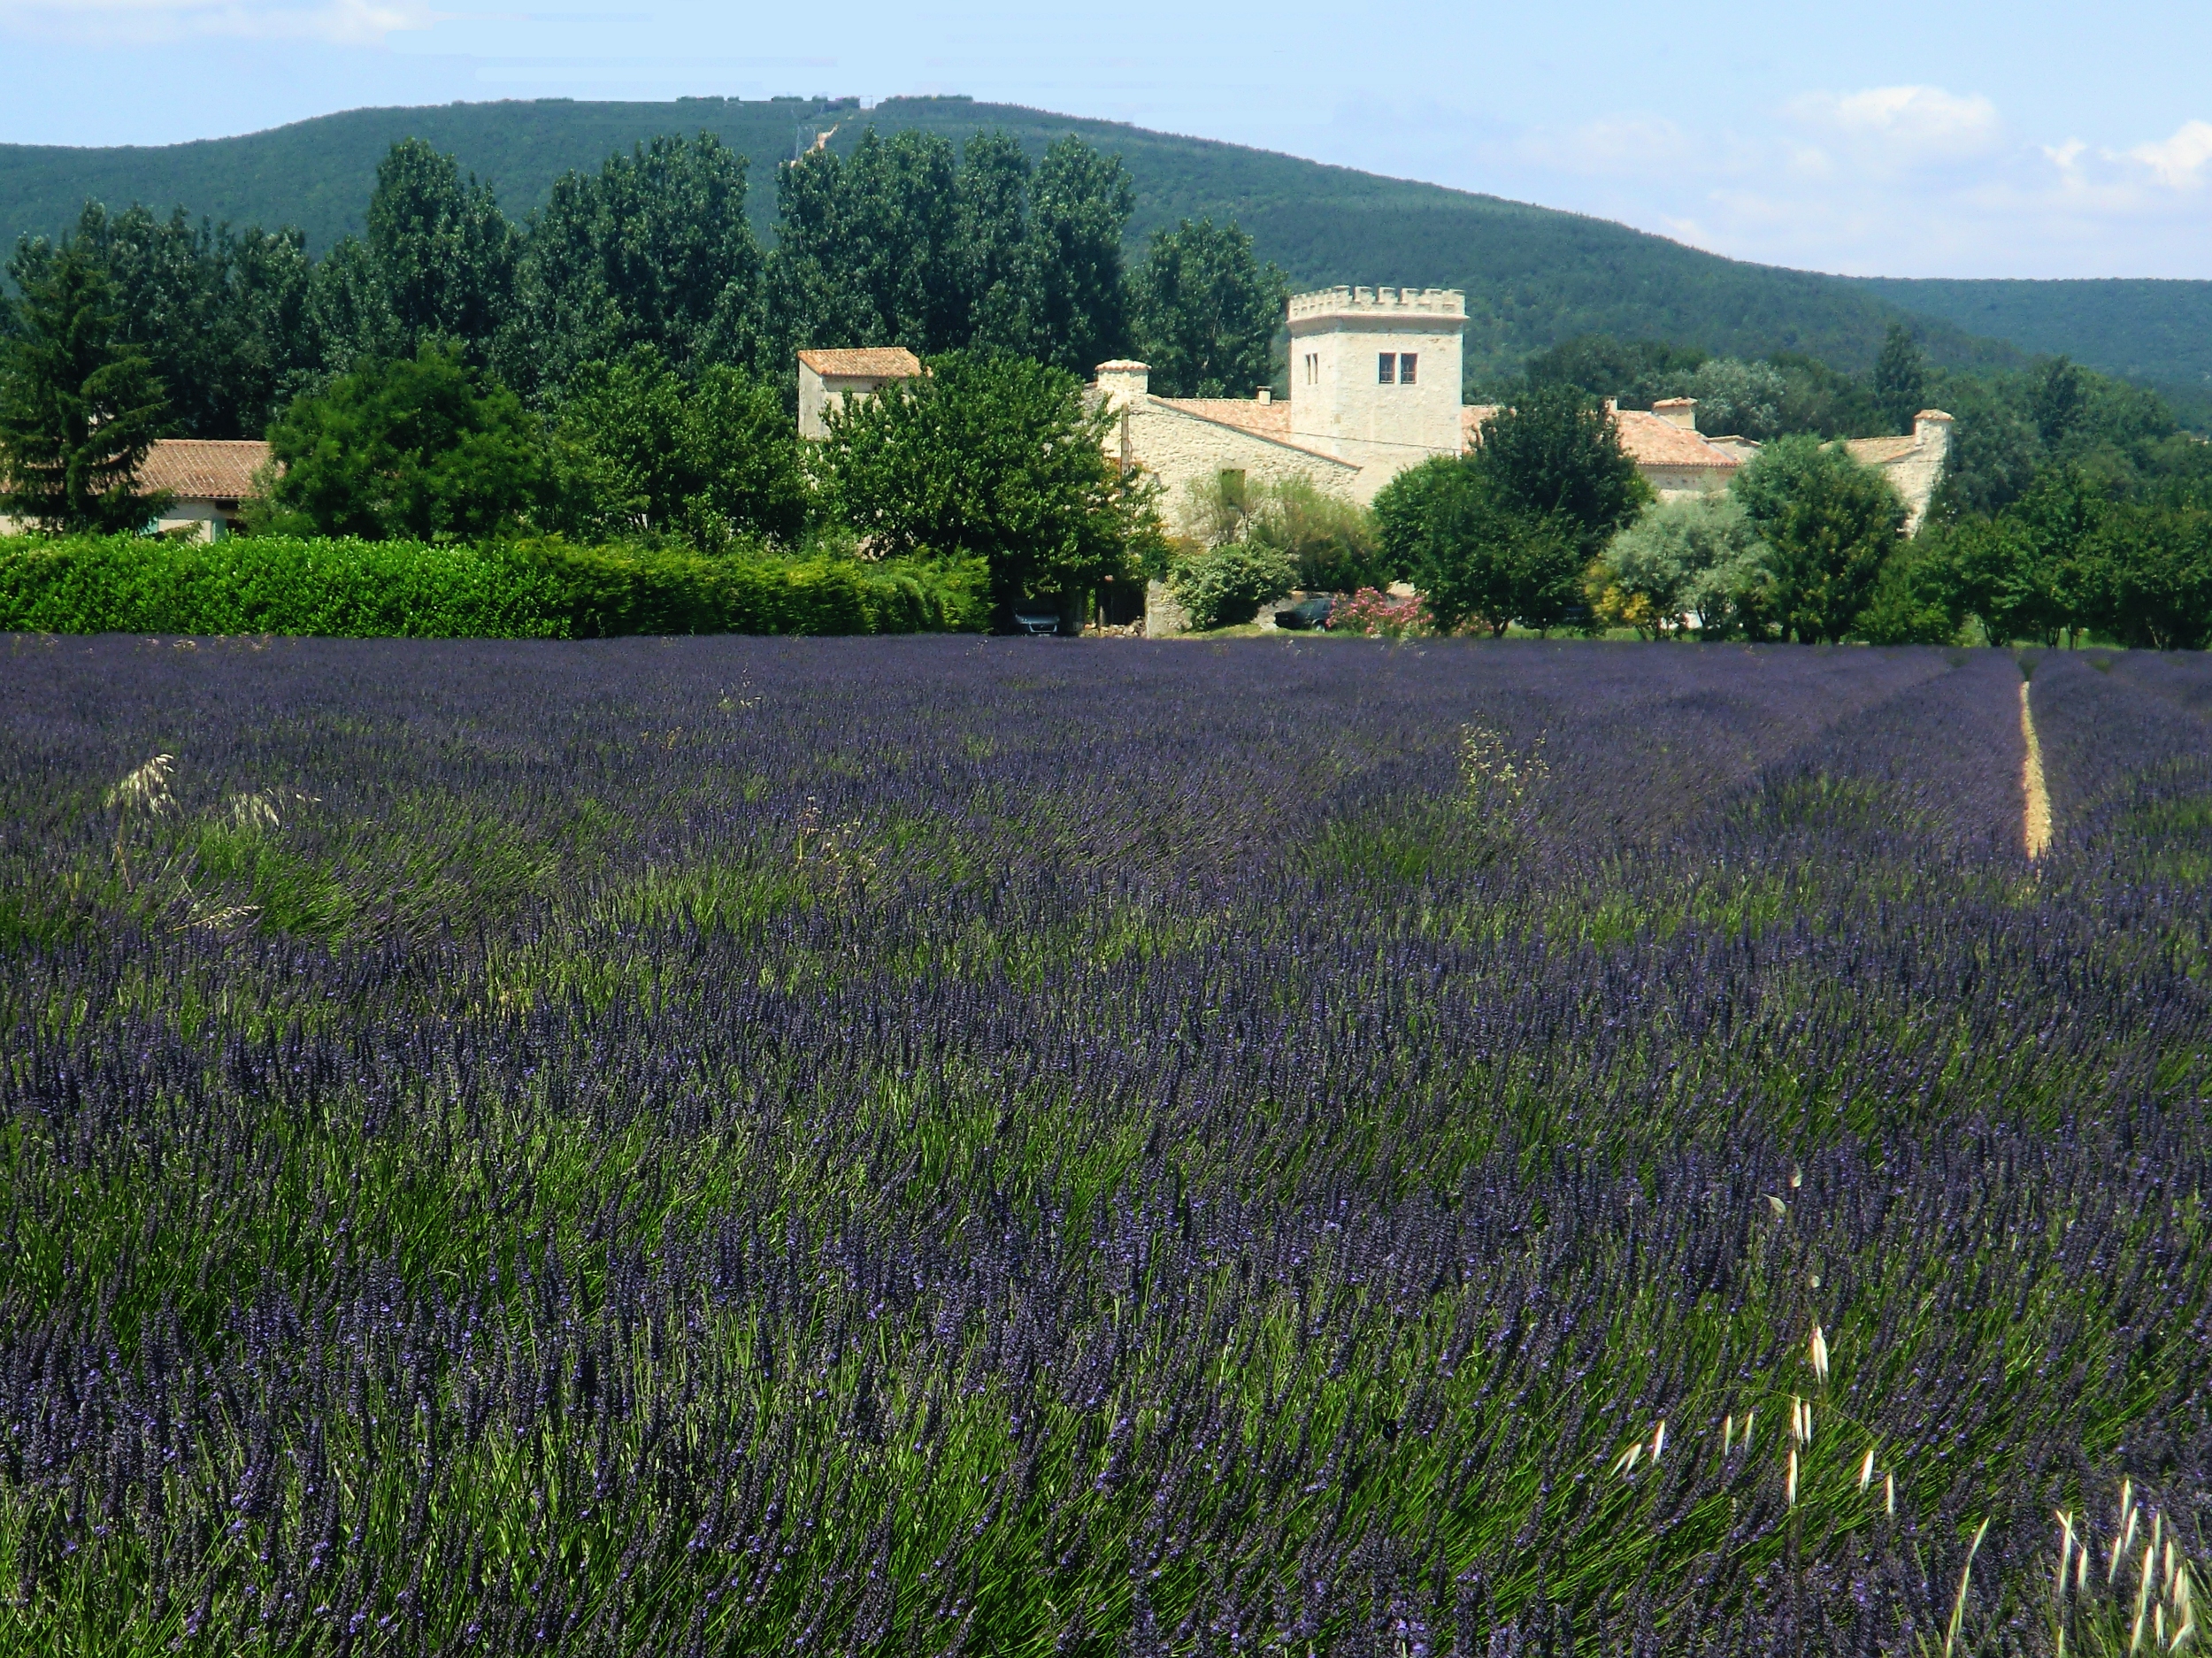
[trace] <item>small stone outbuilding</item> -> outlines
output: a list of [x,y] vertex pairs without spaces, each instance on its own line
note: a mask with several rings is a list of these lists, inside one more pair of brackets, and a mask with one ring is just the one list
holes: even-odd
[[855,349],[801,350],[798,354],[798,428],[801,437],[820,441],[827,437],[826,415],[833,403],[840,407],[849,397],[872,397],[887,382],[920,376],[923,367],[914,353],[902,346]]

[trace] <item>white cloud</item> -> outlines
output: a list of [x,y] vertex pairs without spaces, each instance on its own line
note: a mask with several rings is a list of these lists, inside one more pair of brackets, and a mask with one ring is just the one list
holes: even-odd
[[1994,103],[1981,95],[1958,95],[1940,88],[1914,85],[1868,88],[1848,93],[1819,92],[1802,96],[1787,105],[1788,113],[1863,150],[1877,152],[1890,161],[1906,165],[1953,161],[1986,154],[2001,142],[2002,124]]
[[2126,152],[2127,157],[2147,168],[2168,188],[2177,190],[2190,188],[2201,182],[2208,163],[2212,163],[2212,123],[2191,119],[2166,139],[2138,145]]
[[430,27],[438,15],[419,0],[0,0],[0,27],[19,26],[32,33],[105,42],[160,41],[206,36],[311,41],[340,44],[374,44],[395,32]]

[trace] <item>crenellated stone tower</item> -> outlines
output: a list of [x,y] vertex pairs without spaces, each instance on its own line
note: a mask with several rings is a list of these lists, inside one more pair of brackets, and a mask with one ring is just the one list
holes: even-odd
[[1458,453],[1462,447],[1463,333],[1466,318],[1464,294],[1454,289],[1343,286],[1292,296],[1288,305],[1290,435],[1294,441],[1324,450],[1361,467],[1356,494],[1367,500],[1400,471],[1432,455]]

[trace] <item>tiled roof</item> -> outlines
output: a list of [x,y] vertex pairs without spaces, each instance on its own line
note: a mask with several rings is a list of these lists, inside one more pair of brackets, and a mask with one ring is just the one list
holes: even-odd
[[1920,443],[1916,434],[1848,440],[1844,446],[1851,457],[1863,464],[1878,465],[1901,459],[1918,449]]
[[1291,434],[1291,406],[1286,401],[1262,403],[1254,399],[1153,397],[1151,403],[1218,425],[1226,426],[1356,471],[1356,464],[1297,440]]
[[180,498],[234,502],[254,493],[253,475],[270,457],[267,443],[250,440],[234,441],[171,439],[154,441],[138,476],[138,486],[145,491],[166,493]]
[[[1736,469],[1742,464],[1740,457],[1706,441],[1702,436],[1657,415],[1644,411],[1617,411],[1614,416],[1624,451],[1639,467]],[[1471,449],[1478,441],[1481,424],[1498,412],[1502,405],[1468,404],[1462,408],[1461,421],[1464,446]]]
[[1735,471],[1743,464],[1740,457],[1716,447],[1693,430],[1677,425],[1663,417],[1646,411],[1619,411],[1614,415],[1623,449],[1640,467],[1697,468]]
[[1151,401],[1205,418],[1271,436],[1287,437],[1290,433],[1290,405],[1287,402],[1263,403],[1252,399],[1158,397]]
[[840,377],[889,379],[915,377],[922,372],[922,365],[914,353],[902,346],[836,349],[806,349],[797,353],[799,362],[825,378]]

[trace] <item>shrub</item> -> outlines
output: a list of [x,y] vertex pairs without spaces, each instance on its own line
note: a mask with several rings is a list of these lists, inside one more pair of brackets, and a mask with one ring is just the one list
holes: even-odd
[[478,538],[510,527],[545,504],[549,480],[539,424],[511,391],[464,363],[457,349],[426,342],[414,358],[366,361],[319,394],[296,399],[269,431],[271,457],[276,467],[273,526],[337,535],[403,539]]
[[1762,585],[1766,552],[1739,503],[1729,496],[1702,495],[1656,504],[1616,537],[1589,571],[1586,582],[1596,617],[1608,626],[1626,626],[1654,638],[1676,627],[1686,615],[1695,617],[1701,627],[1716,637],[1734,630],[1751,595]]
[[973,562],[899,561],[873,565],[830,556],[786,559],[756,552],[714,558],[684,551],[578,547],[557,541],[460,544],[254,537],[206,543],[119,537],[0,541],[0,630],[58,633],[277,633],[349,637],[596,638],[631,633],[851,633],[973,629],[986,616],[981,568]]
[[1294,562],[1297,587],[1306,591],[1347,593],[1384,584],[1403,572],[1390,569],[1382,555],[1372,516],[1356,503],[1325,494],[1302,477],[1291,477],[1265,488],[1253,507],[1245,531],[1247,540],[1279,550]]
[[1436,631],[1425,600],[1418,595],[1397,595],[1370,587],[1337,603],[1329,618],[1329,630],[1372,636],[1397,638],[1427,635]]
[[1233,542],[1184,556],[1171,570],[1168,584],[1188,615],[1193,627],[1203,630],[1251,622],[1261,607],[1292,592],[1298,569],[1285,551],[1256,541]]

